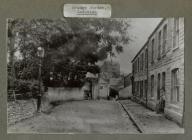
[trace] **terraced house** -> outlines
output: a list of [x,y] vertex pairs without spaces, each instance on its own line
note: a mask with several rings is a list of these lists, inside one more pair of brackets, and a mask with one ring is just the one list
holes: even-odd
[[145,44],[132,60],[133,71],[133,94],[136,99],[147,106],[153,110],[164,112],[167,117],[172,119],[182,125],[183,123],[183,117],[184,95],[184,18],[165,18],[161,20],[161,21],[149,37]]

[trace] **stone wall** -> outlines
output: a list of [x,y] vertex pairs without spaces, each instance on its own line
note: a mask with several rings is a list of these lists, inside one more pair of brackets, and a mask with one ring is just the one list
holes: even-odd
[[83,100],[84,98],[84,91],[80,88],[63,88],[65,87],[59,88],[55,88],[49,87],[48,90],[48,97],[50,102],[59,101],[77,100]]

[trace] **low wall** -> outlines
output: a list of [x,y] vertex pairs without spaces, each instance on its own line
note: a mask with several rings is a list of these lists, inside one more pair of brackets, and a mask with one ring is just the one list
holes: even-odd
[[60,101],[75,100],[83,100],[84,98],[84,93],[82,89],[80,88],[67,88],[61,87],[63,88],[57,88],[59,87],[55,88],[49,87],[48,90],[48,97],[50,102],[55,101]]
[[119,93],[119,98],[126,99],[131,97],[132,95],[132,86],[127,86],[129,87],[125,87],[125,88],[120,90]]

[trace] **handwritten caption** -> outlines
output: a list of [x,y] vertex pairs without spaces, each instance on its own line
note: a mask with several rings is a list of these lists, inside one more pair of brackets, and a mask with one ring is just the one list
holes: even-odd
[[64,9],[63,11],[64,17],[92,17],[107,18],[111,17],[111,5],[107,4],[66,4],[64,5]]

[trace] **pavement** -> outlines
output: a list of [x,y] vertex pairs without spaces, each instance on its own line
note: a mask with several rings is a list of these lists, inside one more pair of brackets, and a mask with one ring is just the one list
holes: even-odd
[[8,125],[15,124],[15,123],[25,119],[29,118],[33,116],[35,111],[36,111],[36,101],[31,99],[32,100],[21,100],[13,101],[9,101],[7,104]]
[[[8,125],[12,125],[16,123],[29,118],[34,116],[35,115],[37,110],[37,105],[36,107],[37,102],[36,99],[27,99],[29,100],[24,100],[8,101],[7,104],[7,112],[8,118],[7,116],[8,120]],[[48,100],[43,95],[42,99],[41,110],[47,110],[52,107]]]
[[88,134],[92,133],[101,134],[132,134],[139,133],[138,129],[133,123],[122,107],[119,103],[115,101],[97,100],[84,100],[80,101],[68,101],[62,102],[51,108],[45,112],[38,114],[34,115],[33,117],[29,118],[8,126],[8,133],[56,133],[79,134],[77,133],[84,134]]
[[154,111],[150,110],[146,108],[140,104],[134,102],[130,100],[119,100],[119,102],[126,111],[136,124],[139,128],[142,133],[151,134],[161,134],[161,133],[165,134],[180,133],[184,133],[184,128],[182,128],[172,121],[167,119],[163,114],[158,114]]

